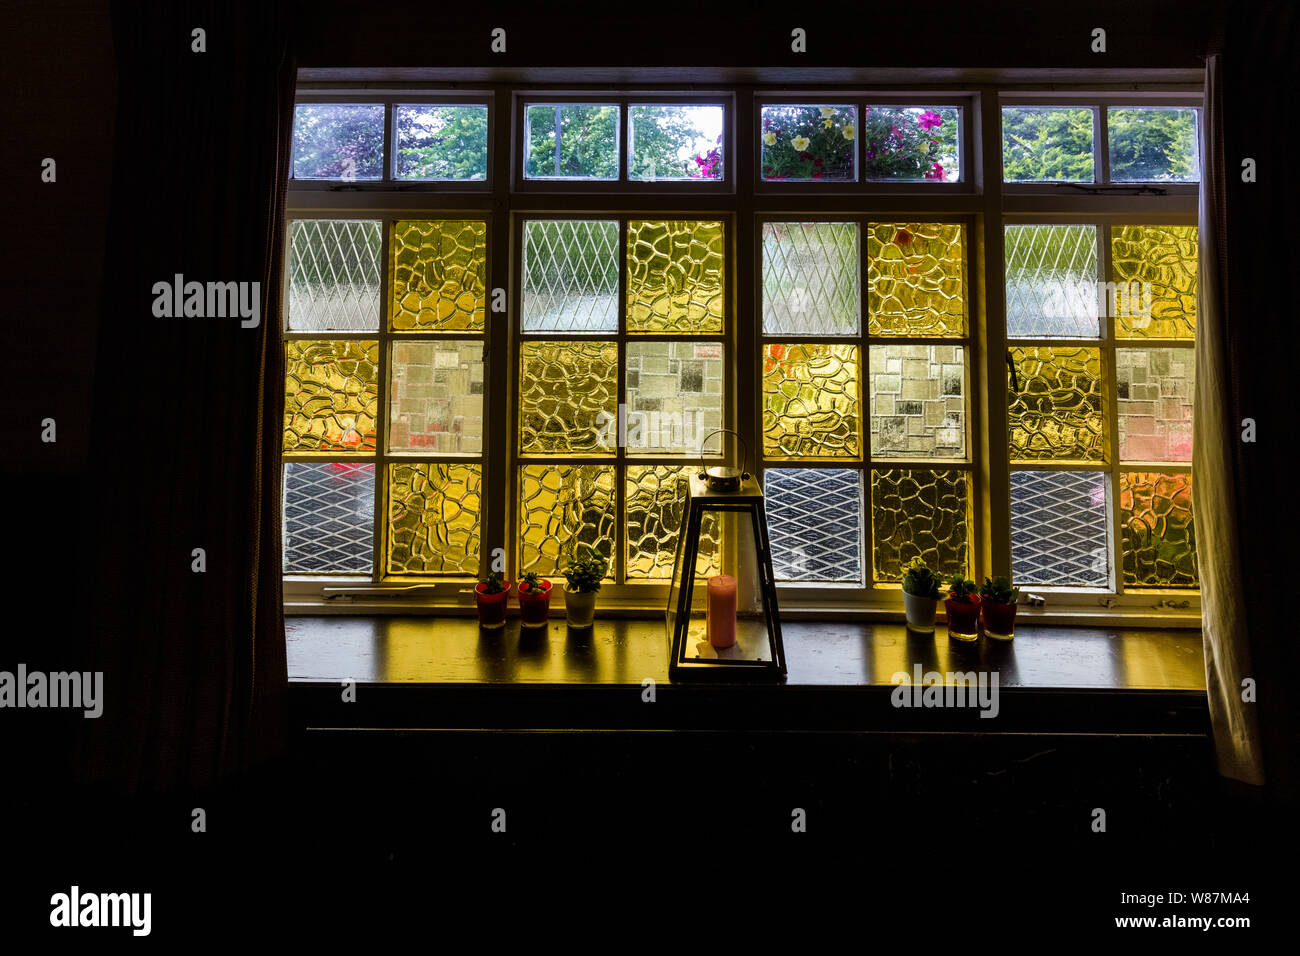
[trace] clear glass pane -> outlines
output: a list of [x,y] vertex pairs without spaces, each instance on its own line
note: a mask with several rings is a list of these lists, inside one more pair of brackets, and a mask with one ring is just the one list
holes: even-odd
[[488,147],[488,107],[484,105],[452,106],[446,105],[419,104],[415,105],[394,105],[395,139],[395,165],[394,178],[406,180],[441,181],[470,181],[486,179]]
[[526,179],[610,180],[619,178],[619,106],[615,104],[529,104],[525,110],[525,138],[528,145],[524,173]]
[[627,226],[627,330],[632,333],[643,332],[717,333],[723,331],[724,287],[724,226],[719,221],[630,221]]
[[484,376],[483,345],[481,341],[397,341],[392,344],[389,443],[389,451],[440,454],[481,454],[483,450],[483,398]]
[[860,458],[859,355],[858,346],[822,344],[768,344],[763,351],[763,455],[773,458]]
[[418,220],[395,222],[391,242],[393,297],[392,329],[398,331],[482,331],[485,326],[486,289],[486,223],[478,220]]
[[374,519],[374,464],[335,462],[321,463],[285,462],[284,467],[283,512],[283,570],[286,574],[309,573],[347,573],[368,575],[372,572]]
[[761,109],[761,176],[766,181],[856,181],[856,108],[850,105],[768,105]]
[[862,485],[860,471],[845,469],[807,469],[775,468],[764,471],[764,490],[773,568],[776,580],[786,582],[827,582],[862,583],[861,541],[863,536]]
[[1115,318],[1115,336],[1120,338],[1192,340],[1195,336],[1198,251],[1198,230],[1196,226],[1129,225],[1113,228],[1112,233],[1112,284],[1107,290],[1108,307]]
[[871,451],[873,456],[884,458],[933,458],[964,459],[966,455],[965,435],[966,385],[965,355],[963,347],[948,345],[911,345],[891,344],[869,346],[869,364],[871,399]]
[[944,575],[968,572],[969,479],[966,472],[954,470],[913,470],[891,469],[872,471],[871,510],[873,530],[873,568],[875,581],[882,583],[901,583],[903,568],[915,557],[920,556],[929,567]]
[[1015,376],[1008,372],[1009,406],[1008,412],[1010,456],[1012,462],[1054,461],[1067,462],[1102,462],[1106,460],[1102,391],[1101,351],[1097,348],[1050,347],[1014,347],[1009,350],[1015,369]]
[[384,143],[384,106],[380,104],[297,104],[295,108],[292,152],[293,178],[303,180],[381,180]]
[[869,335],[962,337],[966,329],[964,230],[960,224],[910,222],[906,223],[869,223],[867,241]]
[[382,240],[379,221],[297,219],[288,223],[289,245],[287,270],[289,277],[287,320],[289,329],[297,331],[333,331],[378,330],[380,313],[380,260]]
[[860,328],[861,291],[858,224],[839,222],[765,222],[762,226],[763,260],[763,332],[769,335],[858,335]]
[[629,106],[629,134],[631,153],[629,165],[629,179],[643,181],[672,180],[720,180],[724,179],[723,140],[724,108],[720,105],[638,105]]
[[378,345],[377,341],[323,340],[288,340],[286,344],[286,384],[283,451],[297,453],[374,453],[378,412]]
[[[698,466],[650,465],[627,467],[625,485],[626,539],[626,577],[628,581],[653,581],[666,580],[672,577],[687,495],[689,476]],[[696,576],[706,578],[721,573],[722,562],[721,523],[716,512],[706,512],[702,517]]]
[[389,465],[387,548],[387,574],[477,576],[479,567],[482,467],[469,464],[411,463]]
[[1017,471],[1011,473],[1012,574],[1015,583],[1062,586],[1108,587],[1110,554],[1105,477],[1103,472]]
[[630,342],[626,347],[625,400],[626,404],[625,445],[629,454],[663,453],[698,454],[702,440],[712,431],[723,427],[723,396],[724,392],[723,347],[722,342],[657,341],[653,342]]
[[1123,538],[1123,578],[1126,586],[1148,588],[1176,587],[1191,588],[1198,586],[1191,492],[1191,475],[1185,474],[1138,473],[1120,473],[1120,495]]
[[1092,225],[1007,225],[1005,229],[1005,240],[1007,329],[1009,337],[1038,337],[1095,338],[1100,336],[1099,313],[1097,228]]
[[1091,183],[1095,181],[1093,146],[1093,110],[1089,108],[1043,107],[1017,107],[1002,107],[1003,177],[1004,182],[1037,182],[1058,181]]
[[531,220],[524,224],[522,328],[526,332],[574,332],[613,333],[618,331],[618,301],[619,267],[617,259],[618,223],[613,221]]
[[520,387],[519,394],[520,454],[590,456],[614,454],[618,435],[618,349],[615,342],[552,342],[525,341],[520,346]]
[[1121,349],[1116,349],[1116,377],[1118,400],[1118,417],[1121,461],[1162,461],[1191,462],[1194,382],[1194,351],[1188,348]]
[[1200,178],[1197,131],[1197,110],[1193,108],[1109,108],[1107,119],[1111,182],[1198,182]]
[[519,547],[517,565],[521,571],[533,571],[543,575],[556,575],[579,544],[591,545],[606,556],[613,555],[615,512],[614,506],[616,473],[613,465],[555,465],[523,465],[519,472]]
[[864,150],[863,173],[866,180],[955,182],[961,179],[959,159],[959,119],[961,111],[958,107],[901,107],[872,105],[865,109],[862,136]]

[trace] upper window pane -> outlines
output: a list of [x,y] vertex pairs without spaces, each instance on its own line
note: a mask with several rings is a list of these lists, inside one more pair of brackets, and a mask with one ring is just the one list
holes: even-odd
[[770,335],[856,335],[860,328],[860,288],[859,225],[849,222],[769,222],[762,225],[763,263],[763,333]]
[[1111,108],[1107,117],[1110,175],[1112,182],[1197,182],[1200,178],[1197,138],[1197,111],[1193,108]]
[[395,158],[394,179],[433,181],[484,180],[487,174],[488,132],[488,108],[484,105],[459,106],[421,104],[394,106],[395,134]]
[[1003,178],[1004,182],[1095,182],[1093,148],[1093,110],[1089,108],[1035,107],[1003,107],[1002,112]]
[[382,178],[382,161],[384,145],[384,106],[380,104],[298,104],[295,108],[293,135],[293,178],[304,180],[377,180]]
[[670,180],[720,180],[724,179],[723,158],[723,135],[724,108],[720,105],[634,105],[629,107],[629,130],[630,148],[629,179],[643,181]]
[[774,105],[762,107],[761,175],[766,181],[833,181],[844,182],[856,180],[856,109],[850,105]]
[[618,178],[619,134],[619,106],[615,104],[529,104],[525,110],[525,138],[527,145],[524,174],[526,179],[613,180]]
[[522,328],[525,333],[542,331],[612,333],[618,330],[617,308],[619,279],[617,255],[618,222],[606,220],[533,220],[524,223]]
[[866,180],[955,182],[961,179],[959,160],[959,109],[955,107],[922,108],[913,107],[871,106],[865,109],[862,135],[864,147],[863,174]]

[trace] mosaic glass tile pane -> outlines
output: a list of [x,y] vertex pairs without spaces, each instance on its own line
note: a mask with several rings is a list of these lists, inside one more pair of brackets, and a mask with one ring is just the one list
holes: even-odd
[[380,260],[382,240],[379,221],[295,219],[288,224],[289,242],[287,269],[289,280],[287,312],[289,329],[297,331],[333,331],[378,330],[380,318]]
[[846,469],[799,469],[777,468],[764,471],[764,484],[773,570],[777,581],[796,582],[862,582],[861,542],[863,529],[861,477],[859,471]]
[[1091,225],[1009,225],[1005,227],[1005,282],[1008,337],[1041,338],[1054,337],[1077,338],[1096,338],[1100,336],[1099,312],[1097,227]]
[[1190,462],[1192,453],[1192,427],[1194,384],[1194,351],[1187,348],[1122,349],[1116,349],[1116,374],[1118,401],[1118,418],[1121,461],[1161,461]]
[[1127,587],[1148,588],[1176,587],[1193,588],[1198,586],[1191,492],[1191,476],[1185,474],[1137,473],[1120,473],[1120,502],[1123,541],[1122,554],[1124,583]]
[[1109,306],[1114,317],[1116,338],[1147,338],[1193,340],[1195,335],[1198,249],[1198,229],[1194,226],[1129,225],[1113,228],[1112,233],[1112,269],[1113,289],[1108,293]]
[[372,572],[374,517],[374,464],[333,462],[325,463],[285,462],[284,467],[283,507],[283,572],[287,574],[310,573],[347,573],[368,575]]
[[878,105],[865,107],[863,122],[864,178],[869,181],[955,182],[961,179],[960,158],[960,108],[939,106],[934,108]]
[[393,293],[392,329],[399,331],[480,331],[485,327],[486,283],[486,223],[480,220],[397,221],[393,228],[391,242]]
[[761,176],[766,181],[814,182],[850,182],[856,180],[856,107],[849,105],[810,105],[768,105],[761,108],[761,137],[760,154]]
[[484,378],[483,343],[479,341],[403,341],[392,342],[391,390],[389,395],[390,419],[388,438],[390,451],[442,454],[480,454],[483,450],[483,400]]
[[679,180],[721,181],[724,177],[724,108],[720,105],[696,104],[672,104],[668,105],[634,104],[629,106],[628,122],[630,145],[629,180],[640,181]]
[[1062,586],[1105,587],[1109,585],[1110,552],[1105,477],[1103,472],[1017,471],[1011,473],[1012,576],[1015,583]]
[[524,162],[525,179],[594,180],[618,179],[619,174],[619,123],[620,107],[616,104],[530,104],[525,108],[525,136],[528,150]]
[[378,407],[378,343],[374,341],[352,341],[288,340],[286,344],[286,383],[283,451],[297,453],[374,453]]
[[876,457],[965,459],[966,455],[965,431],[966,375],[964,350],[961,346],[888,344],[869,346],[869,363],[871,406],[871,452]]
[[1089,108],[1007,106],[1002,108],[1003,182],[1074,182],[1091,183],[1095,181],[1093,149],[1093,110]]
[[901,583],[903,568],[918,555],[932,568],[945,575],[968,572],[969,548],[969,480],[966,472],[954,470],[916,470],[888,469],[871,472],[871,500],[873,564],[874,580],[883,583]]
[[627,225],[627,331],[632,332],[716,333],[723,331],[724,289],[724,229],[721,221],[630,221]]
[[[653,581],[666,580],[672,577],[688,488],[688,478],[697,466],[652,465],[627,467],[625,481],[626,545],[625,568],[628,581]],[[721,523],[717,512],[706,512],[702,518],[699,551],[696,567],[698,577],[708,577],[720,573],[722,562]]]
[[763,333],[770,335],[857,335],[860,330],[861,291],[858,224],[837,222],[762,223],[763,271]]
[[482,468],[477,464],[409,463],[389,465],[387,548],[387,573],[392,574],[435,575],[477,575],[479,567]]
[[314,104],[295,105],[292,144],[293,178],[303,180],[377,180],[382,178],[385,107],[381,104]]
[[549,576],[555,576],[578,544],[591,545],[607,557],[612,555],[615,532],[615,493],[616,471],[613,465],[555,465],[522,465],[519,474],[519,549],[516,562],[521,571],[532,571]]
[[1055,461],[1103,462],[1106,457],[1102,392],[1101,351],[1095,348],[1051,347],[1016,347],[1009,350],[1016,369],[1015,379],[1008,373],[1008,410],[1010,459],[1014,462]]
[[525,333],[543,331],[613,333],[618,332],[618,303],[619,269],[617,258],[618,224],[612,221],[532,220],[524,224],[522,329]]
[[869,223],[867,238],[868,274],[868,326],[870,335],[962,337],[966,329],[964,230],[960,224],[930,223]]
[[860,439],[859,352],[857,346],[832,344],[768,344],[763,350],[763,454],[773,458],[858,458],[861,453]]
[[488,160],[488,109],[486,105],[455,105],[417,104],[413,105],[394,105],[394,178],[402,180],[437,181],[480,181],[486,179]]
[[618,348],[614,342],[543,342],[525,341],[520,346],[520,388],[519,393],[520,453],[543,455],[597,455],[614,453],[617,439],[618,387]]
[[625,402],[626,406],[625,444],[629,454],[650,453],[698,454],[702,440],[712,431],[723,426],[724,366],[722,342],[684,341],[629,342],[626,348]]
[[1197,182],[1200,178],[1197,130],[1197,110],[1193,108],[1141,108],[1121,107],[1108,109],[1107,134],[1110,162],[1110,178],[1112,182]]

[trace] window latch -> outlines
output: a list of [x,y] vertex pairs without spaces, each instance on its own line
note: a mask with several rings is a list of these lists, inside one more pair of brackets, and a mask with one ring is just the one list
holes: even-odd
[[1014,360],[1012,355],[1011,350],[1007,350],[1006,360],[1009,372],[1011,377],[1013,390],[1015,393],[1019,393],[1020,389],[1017,372]]

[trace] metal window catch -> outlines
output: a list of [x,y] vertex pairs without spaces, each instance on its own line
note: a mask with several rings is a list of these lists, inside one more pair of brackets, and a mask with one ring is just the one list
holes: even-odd
[[[704,481],[709,490],[717,492],[731,492],[739,490],[742,482],[750,477],[747,470],[748,456],[747,445],[739,433],[731,429],[717,429],[705,436],[700,447],[700,463],[701,469],[698,477]],[[743,449],[742,467],[738,468],[725,463],[725,444],[724,447],[724,465],[705,466],[704,450],[708,440],[715,435],[726,433],[733,434]]]
[[1007,364],[1012,380],[1012,387],[1014,392],[1019,393],[1020,387],[1018,379],[1018,375],[1012,353],[1008,350],[1006,358]]
[[1041,607],[1045,605],[1046,599],[1042,596],[1031,593],[1026,593],[1026,605],[1032,607]]

